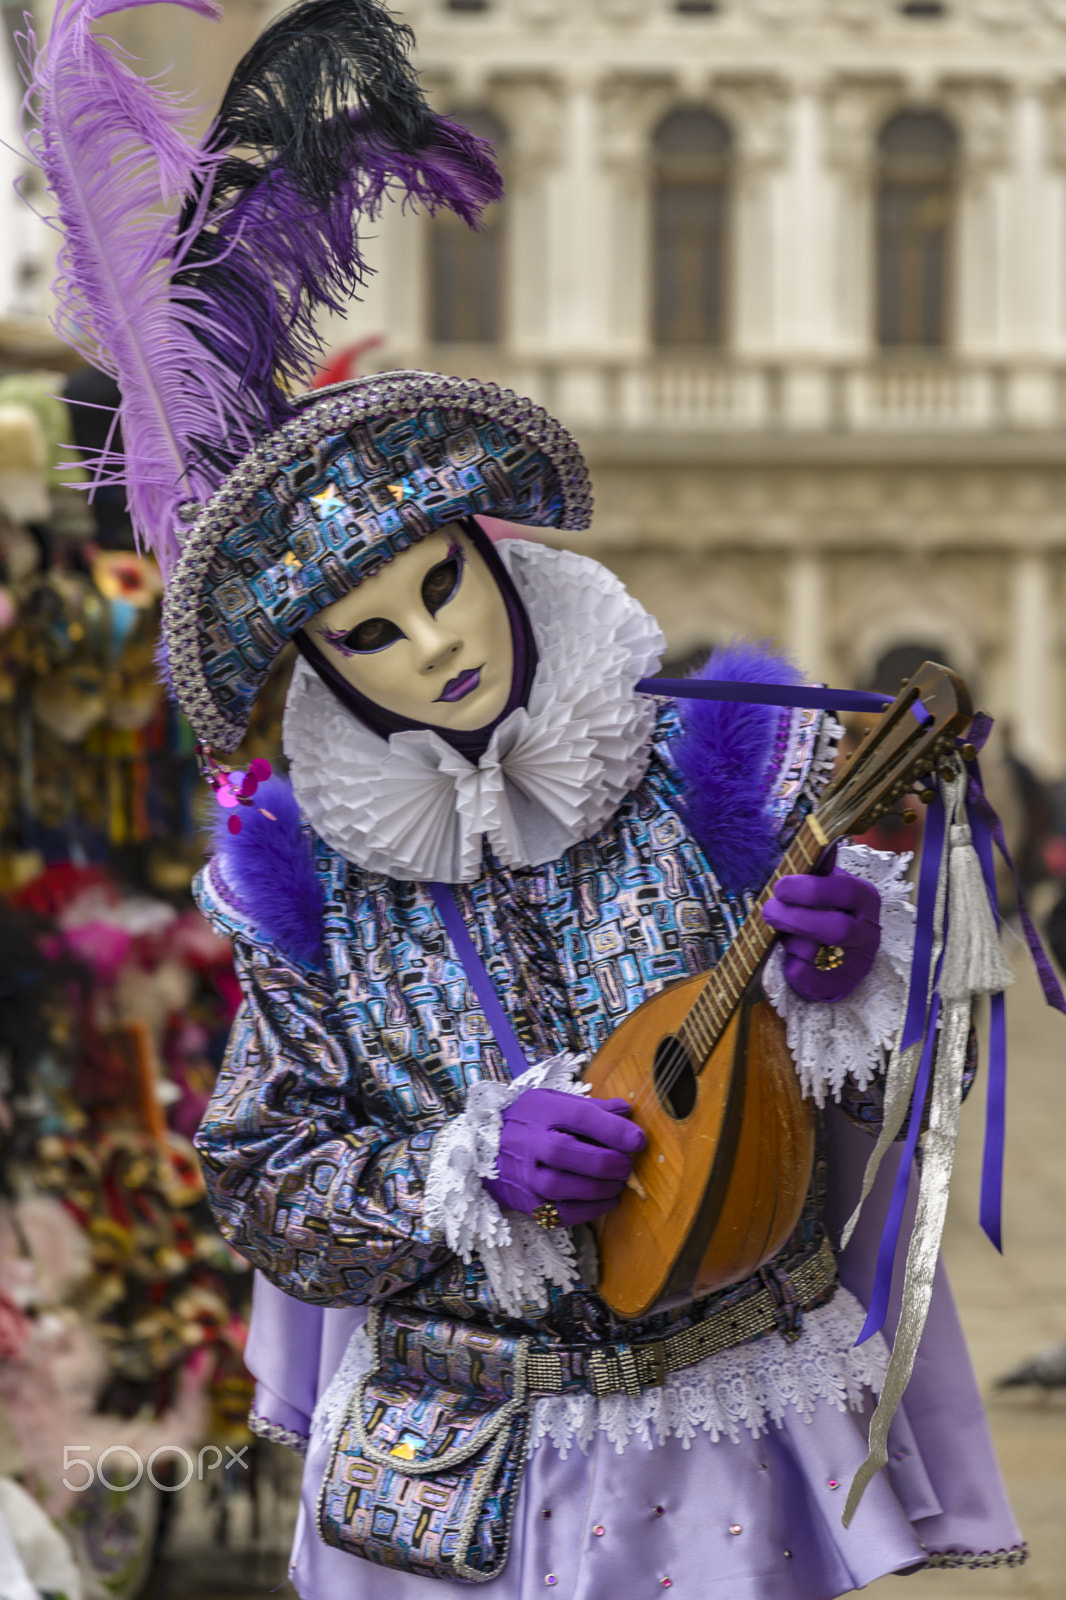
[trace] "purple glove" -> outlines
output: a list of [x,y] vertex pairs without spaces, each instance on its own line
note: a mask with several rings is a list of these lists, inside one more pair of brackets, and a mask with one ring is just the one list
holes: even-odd
[[547,1200],[555,1204],[564,1227],[586,1222],[612,1208],[632,1169],[632,1155],[645,1145],[644,1131],[627,1119],[632,1107],[623,1099],[591,1100],[547,1088],[530,1088],[502,1112],[503,1125],[497,1160],[499,1177],[482,1179],[485,1188],[500,1207],[530,1213]]
[[[773,895],[763,907],[763,919],[780,933],[785,947],[784,974],[791,988],[805,1000],[833,1003],[845,999],[869,973],[881,942],[880,895],[873,885],[834,866],[826,875],[787,875],[778,880]],[[820,951],[822,961],[838,959],[840,963],[827,971],[815,963]]]

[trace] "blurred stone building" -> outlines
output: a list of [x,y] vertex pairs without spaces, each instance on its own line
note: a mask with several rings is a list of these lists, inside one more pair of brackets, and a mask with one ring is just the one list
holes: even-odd
[[509,199],[480,237],[441,221],[389,216],[381,229],[380,276],[351,326],[388,334],[377,363],[492,376],[541,400],[575,429],[589,453],[598,514],[581,546],[613,566],[662,619],[677,659],[740,631],[784,640],[809,672],[836,682],[895,687],[916,658],[929,653],[958,666],[1011,728],[1019,751],[1049,774],[1066,764],[1066,11],[1064,0],[417,0],[407,4],[433,100],[498,141]]
[[[379,273],[330,345],[385,335],[364,362],[490,376],[541,399],[577,432],[592,463],[598,508],[592,533],[572,541],[615,568],[663,621],[675,661],[739,632],[783,640],[809,673],[835,682],[892,688],[927,653],[956,665],[1011,729],[1017,750],[1047,775],[1066,761],[1066,0],[406,0],[431,98],[498,143],[509,194],[482,234],[393,210],[367,231],[367,254]],[[170,6],[114,19],[123,41],[155,69],[177,61],[179,82],[216,96],[239,51],[278,5],[232,0],[220,29]]]

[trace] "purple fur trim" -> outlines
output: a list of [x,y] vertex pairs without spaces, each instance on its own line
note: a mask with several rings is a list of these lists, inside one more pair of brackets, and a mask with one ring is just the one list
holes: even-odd
[[[780,717],[791,714],[776,707],[698,700],[678,702],[684,732],[671,752],[687,789],[681,803],[688,825],[705,851],[722,886],[734,894],[761,886],[780,855],[777,824],[767,809],[766,778]],[[713,653],[703,669],[693,675],[701,679],[791,684],[805,681],[793,664],[767,643],[737,640]]]
[[324,894],[314,867],[310,847],[301,825],[301,815],[290,784],[282,778],[272,778],[259,785],[253,806],[240,808],[241,831],[235,836],[228,831],[229,812],[219,815],[214,832],[215,852],[226,884],[239,901],[243,912],[283,954],[311,967],[324,966]]

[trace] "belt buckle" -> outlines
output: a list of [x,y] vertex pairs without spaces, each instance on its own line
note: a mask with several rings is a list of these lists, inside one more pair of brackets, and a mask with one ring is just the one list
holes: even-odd
[[641,1367],[641,1382],[643,1388],[655,1388],[663,1386],[666,1374],[666,1356],[665,1345],[662,1340],[656,1340],[636,1347]]
[[613,1346],[593,1348],[589,1353],[587,1363],[587,1371],[590,1390],[594,1397],[603,1398],[619,1392],[617,1356]]

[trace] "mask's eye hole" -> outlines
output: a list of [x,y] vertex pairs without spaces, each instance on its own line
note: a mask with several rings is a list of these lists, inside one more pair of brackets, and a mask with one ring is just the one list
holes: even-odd
[[382,650],[404,636],[400,628],[394,623],[384,617],[373,617],[363,621],[347,632],[331,631],[325,634],[326,640],[343,654],[370,653]]
[[442,607],[452,599],[460,584],[462,569],[462,561],[459,553],[450,556],[430,569],[423,580],[421,590],[423,602],[431,615],[435,615]]

